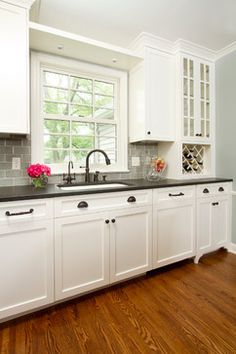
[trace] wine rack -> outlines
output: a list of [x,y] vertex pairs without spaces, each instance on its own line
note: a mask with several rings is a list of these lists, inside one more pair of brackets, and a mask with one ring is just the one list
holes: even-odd
[[204,158],[205,158],[205,145],[183,144],[182,153],[182,173],[186,175],[200,175],[204,174],[205,164]]

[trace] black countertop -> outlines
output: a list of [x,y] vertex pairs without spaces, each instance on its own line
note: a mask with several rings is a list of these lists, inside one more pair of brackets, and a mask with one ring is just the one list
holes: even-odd
[[54,184],[49,184],[43,189],[36,189],[32,185],[18,186],[0,187],[0,202],[23,200],[30,199],[49,198],[67,196],[79,195],[88,194],[105,193],[122,191],[144,189],[162,188],[192,185],[200,184],[204,184],[226,182],[231,182],[233,179],[219,178],[202,178],[198,179],[194,178],[195,179],[174,180],[176,179],[164,179],[157,182],[150,182],[144,179],[117,180],[108,182],[126,183],[127,185],[120,187],[113,188],[109,189],[98,189],[78,191],[79,190],[69,191],[62,190]]

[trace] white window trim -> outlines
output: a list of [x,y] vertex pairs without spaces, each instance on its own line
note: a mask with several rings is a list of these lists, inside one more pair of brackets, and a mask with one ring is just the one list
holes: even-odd
[[[32,51],[31,54],[31,163],[43,163],[43,120],[41,118],[42,91],[40,82],[41,72],[41,68],[45,66],[48,68],[64,70],[72,72],[77,72],[104,77],[104,76],[118,81],[118,86],[117,84],[119,98],[117,128],[117,155],[118,161],[116,165],[110,165],[106,166],[105,164],[93,165],[91,170],[98,170],[101,172],[128,172],[128,148],[127,125],[127,73],[123,71],[88,63],[78,61],[70,59]],[[67,163],[55,164],[50,165],[53,174],[59,174],[67,172]],[[74,173],[84,173],[85,171],[78,163],[74,165]]]

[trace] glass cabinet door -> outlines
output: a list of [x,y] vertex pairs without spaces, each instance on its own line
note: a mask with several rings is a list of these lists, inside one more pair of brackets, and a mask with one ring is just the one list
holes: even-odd
[[192,137],[194,136],[195,124],[195,91],[194,87],[195,75],[194,61],[192,59],[184,58],[183,59],[183,117],[184,121],[183,128],[183,135],[186,137]]
[[210,136],[210,79],[209,81],[210,73],[210,69],[209,65],[201,63],[200,64],[200,122],[201,136],[207,138],[211,137]]

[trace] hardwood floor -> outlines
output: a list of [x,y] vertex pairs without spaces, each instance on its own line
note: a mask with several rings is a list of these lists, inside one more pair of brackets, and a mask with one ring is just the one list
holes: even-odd
[[181,353],[221,353],[225,354],[236,353],[236,256],[225,251],[220,251],[201,259],[199,264],[195,265],[189,261],[163,269],[152,272],[146,276],[94,293],[23,318],[0,325],[0,354],[75,354],[79,353],[99,354],[113,353],[118,354],[133,353]]

